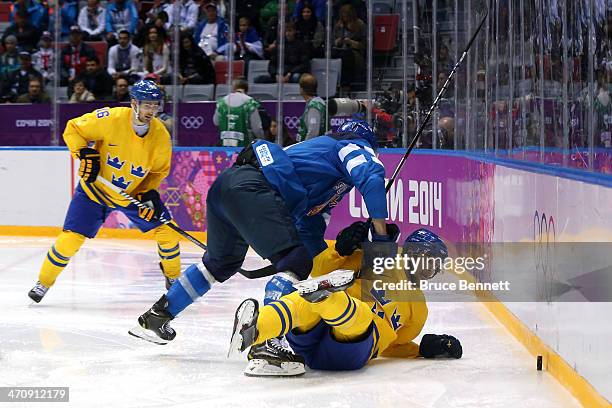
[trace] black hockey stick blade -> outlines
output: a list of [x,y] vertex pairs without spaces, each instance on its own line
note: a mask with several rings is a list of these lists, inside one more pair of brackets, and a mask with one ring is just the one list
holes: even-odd
[[242,275],[249,279],[256,279],[273,275],[277,273],[276,269],[275,269],[274,265],[268,265],[259,269],[251,270],[246,270],[241,268],[239,271]]

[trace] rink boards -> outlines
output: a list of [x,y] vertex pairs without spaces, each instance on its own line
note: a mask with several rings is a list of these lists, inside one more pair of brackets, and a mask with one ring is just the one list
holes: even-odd
[[[429,228],[451,242],[500,242],[532,240],[536,235],[543,235],[551,242],[612,242],[612,178],[512,161],[491,159],[483,156],[451,152],[415,151],[407,162],[387,197],[390,219],[401,227],[404,235],[419,227]],[[507,302],[503,305],[538,339],[556,353],[593,387],[600,395],[612,402],[612,375],[607,363],[612,359],[612,351],[606,343],[612,332],[609,321],[612,310],[612,303],[584,302],[531,303]],[[75,166],[66,150],[53,148],[23,149],[0,149],[0,182],[4,190],[0,216],[0,226],[58,226],[62,224],[75,182]],[[160,192],[180,225],[191,231],[205,231],[205,201],[207,191],[217,174],[231,165],[236,150],[215,148],[195,149],[179,149],[174,152],[172,169]],[[358,193],[351,191],[333,212],[327,238],[333,239],[339,230],[354,220],[368,217],[367,211]],[[389,175],[401,157],[400,149],[380,154]],[[129,222],[115,212],[104,225],[109,228],[130,228]],[[571,379],[564,384],[571,388],[574,383]],[[534,280],[546,279],[546,276],[534,276]]]

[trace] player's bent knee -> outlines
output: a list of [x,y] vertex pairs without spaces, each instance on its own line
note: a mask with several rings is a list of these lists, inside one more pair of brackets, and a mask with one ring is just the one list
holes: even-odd
[[66,254],[66,256],[71,256],[75,254],[86,240],[86,238],[84,235],[68,230],[64,230],[59,235],[56,240],[55,247],[59,250]]
[[312,258],[305,246],[300,245],[288,249],[270,258],[277,271],[290,272],[296,275],[301,281],[309,277],[313,264]]
[[293,284],[299,281],[298,277],[294,274],[290,272],[279,272],[272,277],[265,286],[264,305],[266,305],[276,300],[295,291]]

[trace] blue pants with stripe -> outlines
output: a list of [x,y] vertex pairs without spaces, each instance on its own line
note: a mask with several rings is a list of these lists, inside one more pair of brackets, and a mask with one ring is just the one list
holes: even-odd
[[82,189],[80,185],[75,188],[75,193],[71,201],[64,223],[63,229],[78,233],[88,238],[94,238],[102,225],[110,213],[115,210],[123,212],[142,232],[146,232],[163,224],[158,221],[146,221],[138,216],[138,207],[132,203],[126,207],[117,206],[115,209],[92,201]]
[[292,331],[287,334],[287,339],[293,350],[304,358],[307,366],[312,369],[325,370],[334,370],[339,371],[360,369],[366,365],[370,358],[375,341],[375,326],[373,322],[362,340],[351,342],[340,342],[333,337],[332,331],[332,327],[321,320],[314,328],[305,333],[296,333]]

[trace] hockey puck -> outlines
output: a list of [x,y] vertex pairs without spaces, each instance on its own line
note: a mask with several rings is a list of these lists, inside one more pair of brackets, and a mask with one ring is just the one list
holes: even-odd
[[542,357],[543,356],[539,355],[537,357],[537,369],[538,371],[542,371]]

